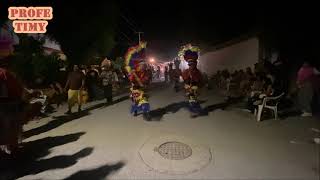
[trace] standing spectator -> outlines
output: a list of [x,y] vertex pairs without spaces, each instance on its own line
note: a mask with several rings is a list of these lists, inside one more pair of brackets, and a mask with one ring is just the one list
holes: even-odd
[[148,83],[148,85],[150,85],[152,81],[153,73],[153,67],[151,66],[149,66],[147,71],[148,73],[149,78],[150,76]]
[[157,66],[157,71],[156,75],[157,79],[159,79],[160,81],[161,75],[161,70],[160,66]]
[[68,90],[68,112],[67,110],[66,114],[71,114],[72,110],[72,108],[77,102],[78,106],[78,112],[80,112],[82,103],[81,90],[83,90],[85,83],[85,77],[83,73],[80,70],[78,66],[79,65],[74,65],[73,68],[73,72],[70,73],[67,80],[66,84],[65,89]]
[[173,63],[169,63],[169,80],[171,84],[173,81]]
[[23,89],[21,85],[13,74],[9,71],[7,67],[8,63],[8,59],[7,58],[3,59],[0,59],[0,151],[4,151],[7,153],[14,153],[18,148],[19,143],[21,140],[22,128],[23,120],[22,97],[22,93]]
[[174,68],[172,75],[173,73],[172,78],[174,82],[174,88],[176,92],[178,92],[180,88],[180,77],[182,76],[182,72],[180,68],[180,60],[179,60],[176,58],[174,62],[175,66],[175,70]]
[[169,71],[167,66],[165,66],[165,70],[164,75],[166,84],[169,80]]
[[221,79],[222,77],[221,72],[222,71],[218,70],[214,77],[214,82],[216,83],[216,87],[219,88],[223,87],[221,85]]
[[176,68],[175,70],[174,68],[173,78],[174,84],[174,88],[176,92],[178,92],[180,88],[180,77],[182,76],[182,72],[180,68]]
[[[114,70],[116,77],[115,76],[116,83],[115,83],[117,87],[117,89],[119,89],[123,86],[124,82],[124,79],[123,74],[120,69],[114,69]],[[102,68],[101,71],[100,76],[102,72]]]
[[81,72],[85,75],[87,75],[87,73],[89,70],[86,65],[82,65],[80,66]]
[[86,79],[86,83],[88,90],[89,98],[92,102],[96,97],[97,95],[97,91],[98,87],[97,85],[98,83],[98,79],[99,75],[96,69],[92,66],[91,65],[91,69],[87,72]]
[[111,66],[104,66],[103,65],[102,70],[100,77],[102,81],[102,83],[104,94],[105,99],[106,97],[106,101],[108,104],[112,103],[112,89],[114,82],[118,82],[118,79],[116,73],[112,71],[112,70]]
[[203,82],[207,89],[210,90],[211,88],[209,84],[209,79],[208,75],[204,72],[202,73],[203,81]]
[[301,109],[303,113],[301,116],[305,117],[309,117],[312,116],[312,110],[311,103],[313,98],[315,85],[314,82],[316,75],[320,75],[320,72],[317,70],[307,62],[304,62],[304,63],[298,72],[297,83],[299,90],[298,96],[299,100],[299,104]]
[[274,87],[278,90],[276,91],[281,91],[286,93],[289,91],[290,73],[288,70],[289,66],[289,64],[286,59],[279,59],[274,62],[269,71],[274,77]]
[[62,104],[64,97],[64,92],[62,87],[60,83],[58,82],[52,82],[54,83],[50,84],[51,91],[52,89],[54,93],[52,98],[53,104],[54,102],[57,106],[57,108]]

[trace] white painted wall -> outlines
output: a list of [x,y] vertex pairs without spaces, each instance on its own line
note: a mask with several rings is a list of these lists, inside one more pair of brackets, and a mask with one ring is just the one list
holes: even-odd
[[245,41],[214,51],[206,53],[200,56],[200,61],[199,59],[198,67],[202,72],[206,72],[209,76],[213,74],[219,70],[227,69],[231,72],[235,70],[244,69],[247,67],[251,67],[253,68],[255,63],[258,62],[259,54],[259,40],[256,38],[252,38]]

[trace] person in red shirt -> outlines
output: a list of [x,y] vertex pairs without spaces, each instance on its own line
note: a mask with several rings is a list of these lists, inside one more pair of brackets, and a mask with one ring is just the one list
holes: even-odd
[[[16,78],[4,65],[4,64],[0,65],[0,88],[1,88],[0,92],[2,97],[6,97],[5,96],[11,99],[21,99],[23,90],[22,86]],[[1,59],[0,61],[2,61]]]
[[317,91],[317,86],[318,84],[317,79],[320,73],[319,71],[308,62],[304,62],[302,66],[299,70],[297,76],[297,85],[299,89],[298,98],[300,108],[302,111],[301,117],[311,117],[312,115],[312,103],[314,96],[314,95]]
[[18,150],[18,146],[21,139],[23,119],[22,98],[22,94],[23,90],[22,86],[12,72],[8,71],[8,59],[6,58],[4,59],[0,59],[0,151],[5,151],[5,153],[11,154]]

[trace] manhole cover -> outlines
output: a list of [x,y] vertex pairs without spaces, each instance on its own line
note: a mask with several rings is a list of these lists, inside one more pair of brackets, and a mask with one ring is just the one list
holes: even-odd
[[192,154],[192,150],[190,146],[186,144],[178,142],[167,142],[161,145],[156,149],[162,157],[172,160],[182,160],[187,158],[191,156]]
[[147,140],[142,146],[139,151],[141,159],[148,167],[157,172],[162,173],[175,175],[184,174],[188,174],[193,173],[199,171],[209,165],[212,160],[212,156],[211,149],[206,146],[194,144],[194,140],[191,140],[184,137],[172,134],[168,134],[165,131],[166,135],[153,135],[156,136]]

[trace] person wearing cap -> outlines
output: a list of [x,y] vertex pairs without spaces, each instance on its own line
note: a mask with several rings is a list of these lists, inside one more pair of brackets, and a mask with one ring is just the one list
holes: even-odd
[[117,74],[112,69],[111,63],[107,65],[103,65],[101,69],[102,69],[102,71],[100,75],[101,82],[103,87],[104,95],[107,104],[111,104],[113,100],[112,91],[113,84],[116,82],[118,82]]

